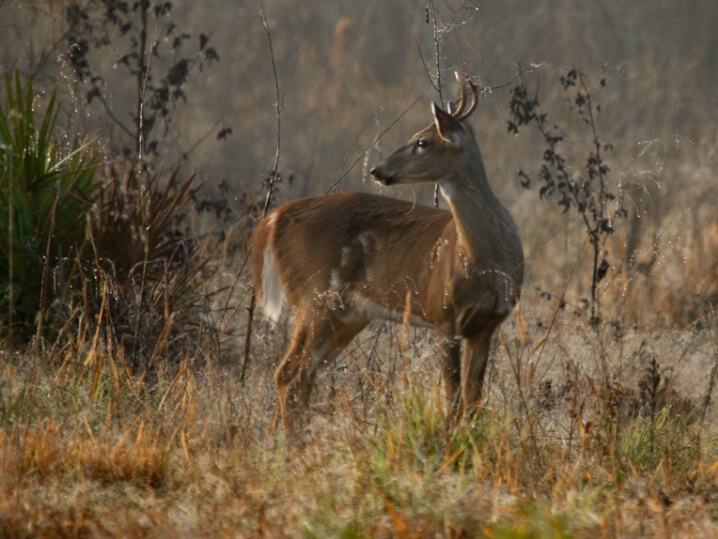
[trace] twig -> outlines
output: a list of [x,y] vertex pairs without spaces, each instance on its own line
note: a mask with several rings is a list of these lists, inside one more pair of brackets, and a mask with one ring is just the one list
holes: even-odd
[[[363,151],[352,163],[347,170],[340,175],[335,182],[330,185],[323,193],[323,195],[333,190],[353,169],[368,153],[373,146],[397,123],[401,120],[401,118],[419,102],[419,98],[418,98],[405,109],[382,131],[374,138],[368,148]],[[343,168],[346,158],[342,165]]]
[[[428,0],[425,10],[425,23],[429,24],[431,17],[432,27],[432,35],[434,47],[434,59],[436,76],[432,78],[429,67],[424,58],[420,47],[417,46],[419,50],[419,55],[431,84],[438,93],[441,106],[445,107],[443,95],[443,89],[441,73],[441,48],[440,44],[444,34],[456,24],[459,15],[465,7],[467,3],[463,3],[460,9],[456,10],[452,19],[443,29],[439,29],[437,22],[437,11],[433,0]],[[434,207],[439,207],[439,184],[435,183],[434,188],[433,199]]]
[[263,0],[260,0],[260,18],[267,37],[273,75],[276,98],[276,119],[277,127],[276,132],[277,136],[275,156],[270,178],[262,216],[265,216],[271,202],[271,198],[278,175],[278,170],[281,146],[281,117],[282,99],[280,91],[271,35],[271,32],[265,14]]
[[[142,236],[144,247],[140,292],[137,297],[137,312],[134,336],[134,344],[141,343],[139,334],[143,321],[144,306],[146,299],[146,291],[147,271],[149,263],[149,244],[147,220],[150,207],[148,178],[147,182],[143,181],[143,176],[146,172],[144,164],[145,155],[144,150],[145,139],[144,108],[144,103],[152,60],[152,52],[157,41],[160,17],[157,16],[153,38],[148,52],[146,44],[147,18],[147,11],[141,8],[142,27],[140,33],[140,40],[138,82],[139,93],[138,98],[137,149],[136,175],[140,183],[140,203],[142,210]],[[134,367],[138,366],[137,362],[143,346],[140,344],[140,350],[133,349],[133,359]],[[151,357],[147,365],[151,365]]]
[[[441,65],[440,42],[441,38],[437,23],[437,15],[435,6],[433,0],[428,0],[425,10],[425,21],[427,25],[431,16],[432,28],[432,33],[434,48],[434,57],[436,75],[432,78],[429,67],[424,59],[419,46],[419,52],[420,58],[424,66],[425,71],[432,85],[439,95],[439,100],[443,109],[445,105],[443,97],[441,73]],[[439,204],[439,185],[437,181],[434,186],[433,200],[434,206],[438,208]]]
[[102,93],[103,92],[98,92],[95,98],[99,99],[103,106],[105,112],[114,123],[131,138],[135,138],[136,134],[131,131],[131,130],[113,111]]
[[206,133],[196,140],[192,146],[188,149],[181,152],[181,156],[176,160],[172,168],[175,168],[180,165],[180,160],[188,160],[190,154],[201,144],[202,144],[222,121],[222,119],[220,116],[214,123],[206,132]]
[[441,57],[440,42],[441,38],[437,23],[437,18],[436,9],[433,0],[429,0],[429,5],[431,9],[432,17],[432,32],[434,47],[436,74],[436,84],[435,86],[439,94],[439,100],[443,108],[445,104],[443,97],[441,73]]
[[[266,216],[271,203],[271,199],[278,176],[278,171],[281,147],[281,117],[282,101],[278,78],[271,34],[265,13],[263,0],[260,0],[260,20],[265,31],[267,37],[274,82],[276,98],[276,122],[277,126],[276,131],[277,136],[276,143],[276,148],[273,166],[269,178],[266,196],[262,211],[262,219]],[[246,370],[250,360],[251,346],[251,340],[254,318],[254,314],[256,307],[256,291],[253,288],[248,309],[247,329],[245,339],[244,354],[240,376],[240,383],[244,382],[246,375]],[[248,255],[251,253],[251,245]]]
[[[718,380],[718,344],[711,338],[714,350],[714,360],[709,377],[707,387],[703,399],[700,416],[700,423],[699,434],[702,434],[704,429],[706,415],[709,407],[712,401],[712,397]],[[713,318],[715,321],[715,313],[712,306],[710,310]],[[711,331],[708,336],[712,336]]]

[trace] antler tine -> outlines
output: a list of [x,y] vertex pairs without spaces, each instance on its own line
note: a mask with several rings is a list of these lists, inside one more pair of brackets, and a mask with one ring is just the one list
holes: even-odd
[[464,111],[466,104],[467,93],[464,85],[461,80],[461,78],[457,70],[454,73],[457,84],[461,92],[461,95],[458,107],[453,111],[451,112],[453,116],[459,119]]
[[[472,102],[467,111],[464,111],[466,92],[465,86],[462,83],[462,103],[463,105],[458,113],[454,115],[457,120],[463,120],[469,117],[477,107],[478,103],[478,86],[473,83],[469,75],[465,73],[465,81],[471,89],[472,98]],[[456,73],[457,81],[459,80],[458,72]]]

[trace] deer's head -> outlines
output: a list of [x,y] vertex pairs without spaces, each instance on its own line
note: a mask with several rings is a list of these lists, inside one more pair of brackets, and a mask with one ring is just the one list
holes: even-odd
[[[468,149],[477,147],[472,130],[461,123],[468,118],[476,108],[478,100],[478,90],[467,75],[465,79],[466,85],[462,83],[457,72],[456,76],[461,92],[461,99],[455,111],[451,113],[443,110],[437,103],[432,103],[433,123],[417,133],[402,147],[389,156],[384,162],[373,167],[370,172],[375,180],[385,185],[439,181],[460,173],[463,168],[463,155]],[[466,105],[467,97],[466,84],[471,88],[472,102],[467,110]]]

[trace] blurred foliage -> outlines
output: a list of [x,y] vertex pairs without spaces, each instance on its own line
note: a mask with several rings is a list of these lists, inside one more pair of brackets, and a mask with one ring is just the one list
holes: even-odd
[[[567,94],[554,81],[571,65],[579,65],[593,77],[610,76],[610,89],[602,99],[602,131],[618,144],[611,153],[611,176],[624,187],[628,215],[626,227],[612,234],[606,245],[610,256],[600,292],[604,318],[628,328],[691,322],[713,308],[717,290],[714,263],[718,242],[712,201],[716,126],[707,120],[718,104],[718,94],[711,91],[717,74],[711,61],[718,44],[713,22],[718,15],[718,3],[703,0],[687,6],[666,0],[638,0],[629,7],[617,0],[582,7],[570,0],[486,3],[452,0],[435,4],[444,85],[453,69],[468,70],[486,87],[475,124],[492,185],[512,213],[530,250],[527,290],[538,290],[584,311],[583,299],[589,296],[586,279],[571,279],[588,271],[584,231],[578,232],[569,216],[535,204],[535,195],[522,192],[512,172],[535,162],[540,132],[509,142],[504,123],[518,61],[531,69],[524,77],[528,85],[540,84],[543,106],[553,120],[567,125],[563,156],[582,167],[585,152],[570,139],[579,120],[560,106]],[[245,237],[237,223],[246,217],[275,153],[276,96],[265,34],[253,3],[234,3],[229,21],[226,0],[186,3],[29,0],[25,2],[0,2],[0,63],[34,75],[35,88],[56,88],[67,108],[59,121],[68,133],[94,133],[113,150],[110,160],[133,158],[137,147],[138,102],[144,103],[146,117],[157,116],[145,139],[150,170],[173,169],[177,159],[185,158],[231,214],[218,228],[217,237]],[[274,55],[282,98],[282,175],[295,181],[280,184],[277,201],[322,192],[336,182],[339,190],[376,190],[366,179],[369,167],[424,123],[437,73],[427,72],[421,59],[433,65],[435,38],[424,4],[335,2],[321,4],[266,0],[265,6],[274,41]],[[226,133],[228,117],[234,123],[229,145],[199,144],[214,129]],[[431,192],[398,187],[390,195],[431,204]],[[140,101],[140,59],[149,59],[144,101]],[[153,111],[155,93],[170,99]],[[232,64],[213,62],[217,50]],[[538,298],[529,291],[525,299],[535,305]],[[250,204],[237,203],[247,195]],[[143,31],[146,49],[141,55]]]
[[[173,107],[180,101],[187,102],[185,87],[193,71],[204,69],[205,64],[220,59],[215,48],[208,45],[211,37],[201,32],[197,40],[197,49],[188,56],[183,47],[193,36],[178,27],[170,17],[174,4],[168,1],[152,2],[145,0],[131,2],[112,0],[94,0],[90,2],[71,2],[66,8],[67,31],[65,35],[68,61],[78,79],[89,87],[86,93],[86,101],[88,105],[95,99],[99,100],[108,116],[131,140],[122,144],[122,153],[127,157],[157,156],[160,139],[168,134],[171,124]],[[116,115],[109,101],[113,99],[113,94],[107,86],[105,69],[96,53],[101,50],[110,50],[113,55],[113,67],[123,65],[128,76],[123,82],[134,82],[134,89],[127,91],[133,96],[132,125],[128,125]],[[167,56],[171,58],[168,66],[159,67],[156,61]]]
[[[7,104],[0,112],[0,216],[0,256],[4,262],[0,267],[0,320],[12,334],[27,338],[32,335],[37,315],[69,292],[69,270],[77,249],[84,239],[87,217],[98,197],[101,183],[96,173],[100,158],[87,144],[77,143],[65,148],[57,140],[57,118],[59,110],[54,91],[37,124],[35,116],[38,100],[34,93],[31,77],[24,86],[17,70],[13,76],[5,74]],[[39,333],[43,321],[37,320]]]
[[109,169],[105,178],[99,172],[100,156],[84,143],[65,148],[58,143],[57,120],[59,109],[53,92],[42,116],[36,121],[37,101],[30,78],[24,87],[18,72],[5,77],[8,104],[0,114],[0,181],[0,212],[4,217],[0,223],[0,254],[6,262],[0,266],[0,319],[10,340],[26,341],[35,336],[52,342],[60,335],[59,343],[73,341],[84,331],[94,334],[97,330],[124,347],[130,367],[145,371],[155,359],[177,353],[189,338],[196,343],[196,330],[200,325],[201,305],[208,297],[199,290],[203,277],[208,276],[204,247],[191,239],[182,223],[191,197],[194,175],[182,180],[177,168],[171,175],[139,173],[130,168],[123,175]]
[[93,219],[92,236],[82,252],[84,292],[83,310],[88,321],[100,323],[107,333],[124,347],[129,366],[143,372],[160,359],[186,351],[186,345],[197,346],[201,317],[209,295],[200,287],[212,273],[208,268],[204,245],[192,240],[182,223],[186,214],[195,176],[182,180],[177,168],[166,179],[163,174],[137,176],[132,169],[123,174],[110,172],[111,181],[98,202],[99,210]]
[[589,305],[591,323],[596,325],[601,321],[598,285],[606,277],[610,267],[606,243],[618,220],[627,216],[622,186],[610,178],[611,170],[604,156],[613,151],[613,145],[604,142],[598,132],[598,117],[601,111],[601,104],[596,99],[596,94],[606,86],[606,79],[602,78],[595,88],[588,89],[587,76],[572,66],[560,79],[560,85],[568,94],[567,103],[588,129],[583,143],[587,150],[582,165],[574,165],[568,161],[561,146],[564,139],[563,129],[551,121],[539,102],[538,89],[531,95],[522,79],[512,90],[510,104],[511,119],[508,123],[508,132],[518,135],[520,126],[532,125],[540,132],[545,145],[539,172],[531,174],[519,169],[518,175],[523,188],[530,189],[532,180],[540,185],[539,195],[542,199],[557,195],[558,203],[564,213],[573,208],[581,219],[592,253],[590,269],[591,282],[589,299],[583,301]]

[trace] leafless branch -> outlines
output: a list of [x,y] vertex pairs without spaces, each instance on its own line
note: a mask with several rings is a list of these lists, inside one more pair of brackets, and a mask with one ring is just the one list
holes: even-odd
[[[347,170],[339,176],[339,178],[326,189],[323,194],[325,194],[336,188],[337,186],[369,152],[370,150],[381,138],[387,132],[410,110],[420,101],[417,99],[410,105],[383,130],[377,135],[367,149],[365,150],[355,159]],[[346,160],[346,158],[342,164],[342,169]]]
[[[262,211],[262,217],[266,216],[270,205],[275,184],[279,176],[278,174],[281,146],[281,121],[282,99],[278,78],[274,53],[271,32],[265,13],[263,0],[260,0],[260,19],[267,37],[274,82],[276,99],[276,147],[274,160],[267,187],[267,192]],[[254,314],[256,307],[256,291],[252,290],[248,312],[247,329],[245,339],[244,354],[240,378],[240,382],[244,382],[246,375],[246,370],[250,360],[251,348],[251,340],[254,318]],[[236,280],[228,297],[230,297],[237,282]],[[251,253],[251,245],[246,256],[249,257]],[[239,279],[240,272],[237,279]]]

